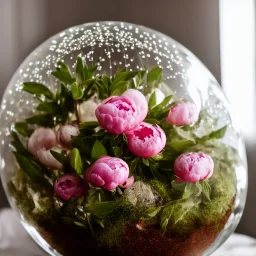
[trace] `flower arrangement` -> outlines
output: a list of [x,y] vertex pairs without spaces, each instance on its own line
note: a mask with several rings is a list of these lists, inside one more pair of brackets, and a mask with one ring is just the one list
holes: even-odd
[[[58,62],[56,70],[51,73],[59,82],[60,88],[54,93],[47,86],[36,82],[24,82],[22,89],[35,97],[39,102],[32,116],[13,125],[11,146],[17,161],[17,171],[8,186],[23,215],[36,225],[37,229],[47,241],[65,255],[73,255],[91,247],[99,248],[124,255],[196,255],[202,252],[211,244],[223,227],[230,213],[236,193],[236,177],[233,169],[238,160],[236,150],[220,142],[228,127],[214,129],[215,120],[208,114],[207,109],[198,109],[194,103],[184,99],[176,99],[175,95],[162,96],[162,70],[158,65],[149,70],[131,71],[121,70],[112,77],[104,75],[94,76],[97,66],[88,67],[81,57],[78,57],[74,74],[64,62]],[[188,249],[193,240],[201,243]],[[72,239],[71,245],[64,242],[68,239]],[[204,135],[197,132],[204,127]]]

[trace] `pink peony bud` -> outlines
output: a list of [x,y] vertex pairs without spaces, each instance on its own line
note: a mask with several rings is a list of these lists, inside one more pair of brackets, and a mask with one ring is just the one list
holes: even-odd
[[123,96],[117,97],[119,96],[113,96],[103,101],[98,107],[95,112],[97,118],[101,127],[105,128],[109,132],[115,134],[120,134],[124,132],[128,131],[132,129],[139,124],[140,118],[136,105],[134,101]]
[[54,191],[57,196],[58,197],[62,200],[68,200],[71,198],[78,198],[84,195],[86,191],[84,182],[83,181],[78,175],[74,174],[65,174],[56,181],[55,180],[54,187]]
[[174,172],[176,176],[180,179],[190,182],[196,183],[196,182],[210,178],[212,176],[214,167],[214,163],[211,157],[208,155],[202,152],[197,152],[199,153],[185,153],[181,155],[175,160],[174,167]]
[[143,122],[139,127],[132,130],[126,133],[128,145],[129,150],[135,155],[140,157],[147,158],[157,155],[165,146],[166,142],[166,136],[164,132],[159,126],[150,124]]
[[148,105],[147,101],[145,97],[140,91],[133,89],[129,89],[123,93],[122,96],[124,96],[128,98],[133,100],[135,103],[139,112],[139,117],[140,115],[139,122],[140,123],[146,118],[148,111]]
[[28,144],[28,151],[32,153],[33,155],[37,156],[37,152],[42,149],[48,150],[49,149],[57,145],[56,136],[54,131],[48,128],[39,128],[35,130],[29,139]]
[[171,106],[169,113],[166,119],[166,121],[167,123],[179,126],[183,126],[188,125],[195,123],[198,119],[199,115],[199,111],[194,103],[190,102],[181,102],[173,106]]
[[55,151],[59,153],[61,152],[61,149],[56,147],[54,147],[49,150],[44,149],[40,149],[37,153],[37,158],[38,156],[39,161],[48,167],[55,169],[62,169],[62,163],[61,163],[53,157],[53,156],[50,151]]
[[[99,159],[89,168],[87,170],[84,175],[84,178],[87,183],[91,183],[93,185],[97,187],[102,187],[106,190],[112,190],[116,188],[117,186],[122,185],[127,182],[129,174],[129,168],[126,162],[119,158],[112,157],[106,156],[104,156]],[[129,185],[130,187],[133,183],[131,179],[129,181]]]
[[77,136],[79,134],[79,130],[76,124],[68,124],[61,126],[57,132],[57,140],[60,145],[64,147],[69,148],[70,143],[72,138],[72,136]]

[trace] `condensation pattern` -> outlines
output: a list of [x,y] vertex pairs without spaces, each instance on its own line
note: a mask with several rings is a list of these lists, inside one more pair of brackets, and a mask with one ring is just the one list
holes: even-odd
[[[165,35],[153,30],[133,24],[117,22],[100,22],[98,23],[91,23],[78,26],[68,29],[54,36],[45,42],[34,51],[28,57],[22,64],[13,77],[6,91],[2,102],[1,111],[1,119],[4,126],[0,134],[9,135],[9,127],[15,121],[21,120],[31,115],[37,101],[29,94],[21,91],[23,82],[30,81],[40,82],[48,86],[53,90],[56,90],[58,86],[57,82],[51,73],[55,68],[58,61],[63,61],[74,69],[77,56],[79,55],[87,62],[88,66],[97,65],[97,71],[96,75],[105,74],[112,76],[123,67],[128,71],[147,69],[157,65],[163,68],[163,81],[162,85],[166,93],[172,93],[177,99],[186,97],[188,99],[194,101],[199,108],[210,106],[210,113],[222,120],[219,126],[224,124],[230,124],[230,117],[226,108],[226,100],[222,93],[215,93],[217,83],[208,70],[186,49],[178,43]],[[237,137],[233,131],[230,136]]]

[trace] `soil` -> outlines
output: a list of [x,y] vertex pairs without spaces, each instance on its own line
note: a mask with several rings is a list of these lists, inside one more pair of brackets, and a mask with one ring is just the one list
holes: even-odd
[[107,248],[99,246],[87,230],[77,227],[69,226],[61,224],[45,224],[43,230],[39,230],[40,233],[49,244],[58,251],[65,256],[73,256],[88,255],[89,252],[94,255],[115,256],[121,255],[126,256],[200,256],[214,241],[223,228],[230,215],[231,211],[228,211],[224,217],[214,224],[195,229],[193,233],[188,236],[178,237],[175,234],[169,233],[163,236],[156,227],[148,227],[144,228],[138,225],[133,225],[128,228],[122,241],[120,246]]

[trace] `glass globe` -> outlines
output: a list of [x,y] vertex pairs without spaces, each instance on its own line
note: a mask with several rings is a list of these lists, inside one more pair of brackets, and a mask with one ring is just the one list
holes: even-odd
[[[22,223],[33,239],[50,255],[81,255],[87,251],[109,255],[180,255],[186,256],[199,255],[210,255],[222,244],[235,229],[241,217],[244,208],[247,186],[247,171],[244,144],[227,100],[217,81],[201,62],[183,46],[171,38],[154,30],[138,25],[121,22],[95,22],[72,27],[50,38],[31,53],[20,66],[12,78],[4,94],[1,106],[1,178],[6,194],[13,209],[18,212]],[[178,156],[183,153],[203,151],[211,156],[214,162],[214,172],[208,182],[210,189],[202,182],[186,183],[185,187],[174,178],[172,166],[170,170],[173,179],[163,185],[158,178],[154,180],[135,176],[135,181],[132,187],[126,189],[120,188],[116,189],[123,195],[115,195],[125,199],[131,206],[113,217],[113,213],[102,219],[96,218],[91,222],[86,223],[77,221],[75,213],[69,220],[62,212],[66,204],[57,200],[52,187],[50,196],[44,192],[45,188],[43,183],[34,182],[29,175],[30,169],[22,170],[22,163],[16,161],[13,151],[22,152],[28,143],[24,133],[28,131],[27,124],[22,122],[41,111],[36,109],[38,102],[44,102],[46,98],[23,90],[23,82],[43,83],[55,94],[61,83],[51,74],[54,70],[61,71],[67,66],[60,67],[56,62],[60,61],[70,68],[71,74],[75,74],[78,56],[90,67],[96,66],[92,79],[104,75],[111,80],[120,72],[146,71],[132,78],[133,84],[144,75],[148,77],[137,87],[152,104],[159,104],[166,96],[171,95],[175,101],[183,102],[192,101],[200,111],[200,117],[195,124],[182,126],[170,125],[168,129],[175,131],[175,135],[166,136],[168,148],[159,155],[141,160],[142,168],[151,168],[151,161],[162,161],[166,152]],[[94,213],[86,212],[83,218],[91,218]],[[173,197],[173,193],[179,194],[177,200],[168,199]],[[31,121],[28,125],[30,130],[36,127]],[[86,110],[82,113],[85,120],[88,114]],[[146,213],[137,217],[137,211]],[[165,168],[172,164],[165,161]],[[101,188],[91,187],[94,192]],[[104,228],[99,221],[105,220]],[[156,123],[161,118],[155,115]],[[26,161],[27,157],[23,155],[22,161]],[[21,144],[17,145],[17,135]],[[150,75],[155,77],[152,83]],[[82,209],[78,207],[78,211],[86,211]],[[134,204],[134,194],[137,200]],[[154,199],[151,205],[152,195]],[[195,202],[194,198],[200,200]]]

